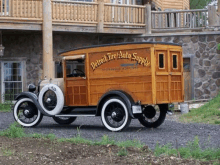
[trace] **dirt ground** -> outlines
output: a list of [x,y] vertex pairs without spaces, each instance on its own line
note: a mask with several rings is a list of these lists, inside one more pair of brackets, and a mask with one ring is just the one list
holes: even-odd
[[174,164],[172,165],[181,164],[191,165],[204,164],[213,164],[213,162],[204,162],[196,160],[184,159],[173,157],[174,156],[168,157],[156,157],[150,152],[146,146],[141,149],[135,148],[127,148],[127,152],[128,152],[126,156],[118,156],[118,153],[121,148],[115,146],[109,145],[103,146],[93,145],[79,144],[75,144],[67,142],[58,142],[55,140],[44,139],[28,138],[14,138],[0,137],[0,164],[8,165],[33,164],[31,165],[40,164],[74,164],[89,165],[98,164],[96,165],[105,164],[150,164],[154,165],[159,164]]

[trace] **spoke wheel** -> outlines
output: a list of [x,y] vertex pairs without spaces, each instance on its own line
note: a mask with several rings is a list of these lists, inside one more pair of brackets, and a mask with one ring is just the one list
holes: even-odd
[[129,126],[131,119],[128,113],[127,107],[123,100],[122,99],[118,97],[113,97],[115,98],[111,98],[105,102],[102,108],[101,116],[102,120],[103,123],[106,128],[111,131],[121,131]]
[[77,117],[53,117],[53,120],[59,124],[62,125],[68,125],[72,123],[76,120]]
[[164,122],[166,115],[166,111],[161,109],[160,106],[156,105],[150,105],[146,107],[145,106],[143,113],[139,119],[138,117],[138,119],[143,126],[150,128],[155,128],[159,126]]
[[21,125],[25,127],[33,127],[39,124],[41,121],[43,117],[43,116],[37,108],[36,106],[31,99],[27,98],[23,98],[19,100],[15,103],[13,110],[13,115],[15,120]]
[[55,91],[49,90],[45,92],[43,96],[43,104],[45,108],[49,111],[51,111],[56,107],[57,103],[57,98],[55,93],[53,92]]

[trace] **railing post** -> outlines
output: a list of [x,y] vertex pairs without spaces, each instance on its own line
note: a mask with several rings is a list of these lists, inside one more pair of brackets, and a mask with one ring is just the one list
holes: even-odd
[[54,78],[54,69],[53,52],[53,44],[52,27],[52,13],[51,4],[51,0],[43,0],[42,6],[43,8],[43,29],[42,27],[43,33],[43,70],[43,77],[46,77],[47,79]]
[[209,5],[208,8],[208,20],[209,26],[219,26],[220,24],[220,18],[218,14],[215,6],[213,6]]
[[151,34],[151,5],[150,4],[146,4],[145,7],[145,34]]
[[104,21],[104,1],[102,0],[98,0],[98,19],[97,32],[101,33],[102,31],[103,33]]

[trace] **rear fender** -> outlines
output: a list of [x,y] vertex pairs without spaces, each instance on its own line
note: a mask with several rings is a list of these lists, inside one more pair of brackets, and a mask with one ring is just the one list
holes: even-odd
[[101,97],[99,101],[97,110],[96,115],[96,116],[100,116],[102,107],[106,99],[110,98],[111,97],[117,96],[122,98],[124,100],[128,107],[128,112],[130,116],[130,117],[135,118],[132,112],[132,106],[136,104],[135,103],[133,99],[130,95],[123,91],[117,90],[113,91],[110,91],[106,93]]

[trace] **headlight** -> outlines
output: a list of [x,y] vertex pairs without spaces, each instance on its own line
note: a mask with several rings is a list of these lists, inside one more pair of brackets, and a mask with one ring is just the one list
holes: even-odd
[[36,90],[36,86],[33,84],[29,84],[28,87],[28,91],[30,92],[34,92]]

